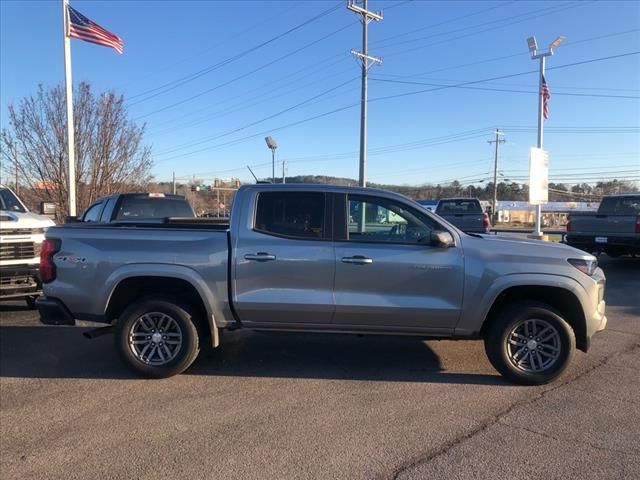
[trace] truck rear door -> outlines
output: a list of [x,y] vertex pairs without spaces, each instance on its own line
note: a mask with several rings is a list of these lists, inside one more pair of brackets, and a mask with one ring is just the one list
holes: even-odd
[[[422,212],[396,200],[379,197],[348,194],[336,197],[342,199],[342,207],[336,207],[335,228],[336,243],[335,248],[336,261],[335,290],[336,311],[333,322],[342,329],[359,329],[363,327],[385,331],[430,332],[448,332],[454,328],[459,318],[463,297],[464,259],[460,245],[449,249],[430,245],[430,231],[443,227]],[[346,218],[339,213],[346,210]]]
[[309,328],[311,324],[326,325],[331,322],[334,309],[333,288],[335,269],[334,248],[331,239],[331,195],[314,191],[261,191],[243,207],[243,224],[238,229],[233,247],[233,298],[236,311],[243,324],[249,327],[292,328],[299,325]]

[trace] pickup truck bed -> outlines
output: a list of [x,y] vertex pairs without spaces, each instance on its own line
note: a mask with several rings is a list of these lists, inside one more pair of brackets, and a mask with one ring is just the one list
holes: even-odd
[[[166,223],[89,225],[79,224],[50,228],[43,246],[41,267],[45,296],[37,302],[43,323],[74,325],[75,319],[92,320],[115,326],[116,346],[125,363],[142,376],[163,377],[182,372],[193,362],[203,341],[219,346],[219,330],[243,328],[259,330],[410,335],[443,338],[485,338],[489,358],[499,371],[517,383],[545,383],[563,372],[574,346],[587,351],[592,335],[604,327],[604,276],[593,257],[564,245],[467,235],[405,197],[380,190],[314,185],[254,185],[243,187],[236,193],[229,226],[182,220]],[[511,352],[517,359],[504,358],[505,331],[519,339],[528,331],[542,336]],[[523,355],[524,350],[540,343],[541,357]]]

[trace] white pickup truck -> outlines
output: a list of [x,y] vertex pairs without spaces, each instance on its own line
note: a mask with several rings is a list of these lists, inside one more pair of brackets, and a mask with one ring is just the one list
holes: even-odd
[[47,217],[30,212],[18,197],[7,187],[0,185],[0,300],[19,298],[25,298],[30,308],[35,308],[35,300],[40,293],[41,287],[38,271],[40,256],[40,248],[45,236],[46,229],[54,225],[53,221]]

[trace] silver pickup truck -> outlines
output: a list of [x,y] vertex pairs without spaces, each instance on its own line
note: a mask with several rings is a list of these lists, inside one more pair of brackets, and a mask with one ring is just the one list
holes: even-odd
[[525,240],[492,238],[464,233],[404,196],[380,190],[318,185],[256,185],[242,186],[235,196],[229,227],[180,219],[174,223],[72,224],[49,228],[42,251],[40,269],[46,296],[37,301],[43,323],[73,325],[76,319],[104,322],[115,332],[115,345],[127,365],[143,376],[165,377],[183,372],[194,361],[202,345],[220,346],[220,330],[248,329],[281,331],[411,335],[429,338],[484,339],[487,355],[497,370],[512,381],[524,384],[539,384],[551,381],[565,370],[576,348],[587,352],[593,334],[605,327],[604,276],[593,256],[564,245]]
[[625,194],[604,197],[596,213],[588,212],[575,212],[570,214],[567,225],[566,243],[577,248],[594,253],[604,252],[613,257],[624,255],[640,255],[640,194]]

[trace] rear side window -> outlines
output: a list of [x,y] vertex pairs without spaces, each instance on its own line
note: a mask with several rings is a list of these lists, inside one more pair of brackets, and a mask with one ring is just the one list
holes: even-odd
[[480,203],[476,200],[471,199],[467,200],[463,199],[458,199],[454,200],[444,200],[439,203],[436,210],[436,213],[453,214],[475,213],[482,214],[482,209]]
[[178,198],[131,197],[123,197],[117,213],[116,220],[139,220],[160,219],[168,217],[195,217],[194,213],[188,202],[184,199]]
[[324,215],[325,207],[324,194],[317,192],[265,192],[259,194],[254,229],[264,233],[295,238],[312,239],[322,239],[324,234]]
[[640,196],[628,196],[624,197],[614,197],[604,198],[601,203],[598,213],[607,214],[617,214],[636,215],[640,215]]
[[84,214],[82,218],[82,222],[97,222],[103,205],[102,201],[93,205],[88,208]]

